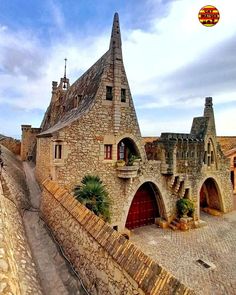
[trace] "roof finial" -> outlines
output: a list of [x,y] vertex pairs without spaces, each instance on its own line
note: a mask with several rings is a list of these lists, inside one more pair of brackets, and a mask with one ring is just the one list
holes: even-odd
[[120,32],[119,17],[118,13],[115,13],[114,15],[112,31],[110,45],[110,49],[113,48],[121,48],[121,36]]
[[66,68],[67,64],[66,66],[67,60],[67,58],[65,58],[64,61],[65,61],[64,72],[64,77],[66,80]]

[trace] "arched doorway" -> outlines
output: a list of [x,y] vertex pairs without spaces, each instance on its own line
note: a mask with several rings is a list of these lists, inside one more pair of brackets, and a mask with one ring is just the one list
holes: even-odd
[[160,216],[157,200],[158,196],[153,184],[151,182],[147,182],[140,186],[135,195],[131,204],[126,222],[126,228],[131,229],[142,226],[147,225],[153,224],[155,222],[155,218]]
[[220,193],[217,186],[216,182],[211,178],[207,178],[209,179],[206,179],[201,188],[200,193],[200,207],[203,208],[209,207],[210,208],[222,211],[220,197]]

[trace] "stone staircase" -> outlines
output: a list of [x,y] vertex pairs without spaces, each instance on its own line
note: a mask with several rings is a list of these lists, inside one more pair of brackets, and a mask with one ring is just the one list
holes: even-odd
[[175,231],[175,230],[180,229],[180,224],[178,219],[177,218],[173,220],[172,220],[170,224],[169,223],[169,228],[170,228]]
[[190,184],[188,180],[188,178],[186,174],[176,174],[171,177],[169,181],[169,188],[171,189],[172,193],[172,195],[176,197],[177,199],[181,198],[186,197],[188,193],[190,188]]

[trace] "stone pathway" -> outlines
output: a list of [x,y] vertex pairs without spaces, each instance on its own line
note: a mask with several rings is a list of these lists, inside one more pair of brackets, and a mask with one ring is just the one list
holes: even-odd
[[61,255],[56,245],[49,234],[43,221],[39,218],[39,213],[34,209],[39,210],[41,192],[34,177],[34,167],[25,161],[23,164],[30,193],[30,197],[33,211],[25,211],[24,218],[25,227],[28,238],[36,264],[44,291],[44,295],[79,295],[86,294],[81,285],[78,279],[74,274],[64,258]]
[[[236,210],[221,217],[215,217],[201,213],[201,219],[207,222],[207,226],[197,229],[185,232],[159,229],[155,225],[142,227],[132,230],[131,241],[139,247],[145,253],[154,259],[185,284],[196,291],[198,295],[236,295]],[[212,267],[206,268],[196,261],[200,258]]]

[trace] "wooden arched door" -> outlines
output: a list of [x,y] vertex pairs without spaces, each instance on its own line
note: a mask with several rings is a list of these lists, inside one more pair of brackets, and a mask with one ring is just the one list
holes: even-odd
[[155,218],[159,216],[159,212],[155,194],[155,192],[152,188],[151,184],[149,183],[144,183],[138,190],[135,195],[131,204],[126,222],[126,228],[131,229],[142,226],[152,224],[155,222]]

